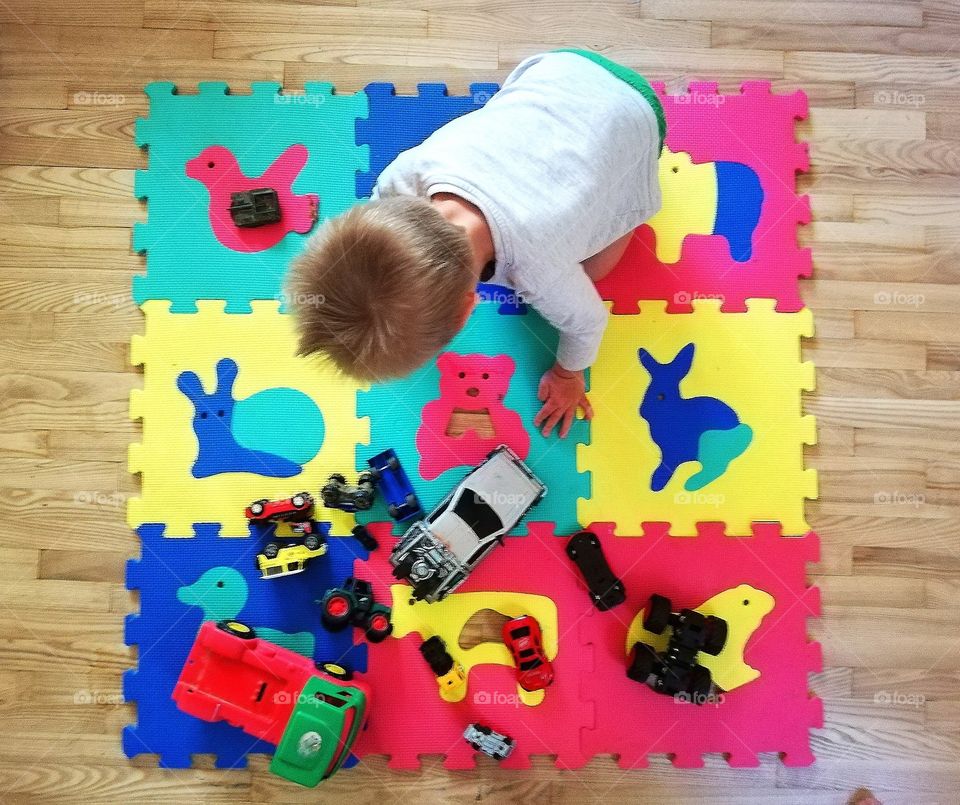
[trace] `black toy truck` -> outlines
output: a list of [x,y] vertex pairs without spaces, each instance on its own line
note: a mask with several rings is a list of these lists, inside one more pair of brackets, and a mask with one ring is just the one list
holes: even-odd
[[391,608],[375,602],[371,583],[354,577],[348,577],[342,586],[328,590],[320,601],[322,624],[330,631],[340,631],[351,624],[364,629],[367,640],[373,643],[379,643],[392,633]]
[[231,193],[231,203],[229,210],[233,222],[237,227],[246,228],[256,227],[280,221],[281,217],[278,194],[274,188],[265,187],[253,189],[249,191]]
[[658,652],[649,644],[638,642],[633,646],[633,659],[627,671],[629,678],[647,685],[656,692],[671,696],[684,696],[697,704],[703,704],[714,690],[710,671],[696,662],[700,651],[714,656],[719,654],[726,644],[727,624],[723,619],[686,609],[673,613],[670,598],[653,594],[645,611],[643,625],[645,630],[660,635],[669,626],[672,630],[666,651]]

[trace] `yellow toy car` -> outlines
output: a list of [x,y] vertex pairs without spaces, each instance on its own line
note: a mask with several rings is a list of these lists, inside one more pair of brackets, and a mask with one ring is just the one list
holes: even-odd
[[314,533],[306,536],[302,543],[295,543],[282,546],[278,543],[271,542],[264,546],[263,551],[256,556],[256,563],[263,579],[270,579],[302,572],[309,561],[325,554],[328,548],[326,541],[321,539],[320,535]]
[[433,636],[420,645],[420,651],[436,677],[440,690],[452,690],[458,688],[466,683],[466,677],[462,665],[454,660],[447,650],[444,641],[438,636]]

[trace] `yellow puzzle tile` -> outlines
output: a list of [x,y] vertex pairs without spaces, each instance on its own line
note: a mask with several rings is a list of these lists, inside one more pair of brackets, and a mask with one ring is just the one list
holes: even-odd
[[[168,536],[193,536],[195,523],[219,523],[222,536],[245,536],[248,532],[243,510],[253,499],[282,498],[304,490],[316,495],[330,472],[353,473],[356,445],[369,443],[368,420],[356,417],[356,395],[361,386],[324,365],[295,355],[296,343],[291,316],[279,313],[277,302],[254,302],[252,314],[224,314],[222,302],[198,302],[197,314],[172,314],[166,301],[148,301],[142,307],[146,317],[145,335],[134,339],[132,358],[144,366],[144,388],[131,395],[131,417],[143,419],[143,442],[129,446],[129,470],[142,475],[142,496],[128,502],[128,521],[132,528],[147,523],[163,523]],[[332,522],[332,533],[346,533],[355,522],[353,516],[335,509],[321,509],[320,518]],[[202,447],[194,428],[195,413],[204,434],[205,478],[192,473]],[[217,366],[224,358],[236,363],[232,388],[217,388],[226,382]],[[313,422],[311,427],[296,430],[300,421]],[[274,477],[282,471],[289,477]]]
[[[591,472],[591,498],[578,500],[578,518],[581,523],[614,522],[620,536],[642,535],[642,522],[668,522],[674,535],[696,535],[698,522],[725,522],[728,535],[750,535],[752,521],[781,522],[784,535],[801,535],[809,530],[804,514],[804,501],[817,495],[815,471],[803,467],[803,445],[816,442],[814,417],[802,415],[802,391],[813,388],[812,365],[801,360],[801,337],[813,334],[811,312],[777,313],[772,300],[749,300],[746,313],[721,313],[717,300],[694,300],[692,314],[667,314],[664,302],[642,302],[640,315],[612,315],[598,358],[591,370],[590,399],[595,412],[589,444],[578,445],[578,470]],[[648,414],[659,424],[659,437],[655,442],[649,422],[638,410],[650,390]],[[648,353],[648,364],[659,377],[655,386],[637,351],[642,348]],[[667,480],[659,491],[654,491],[656,472],[662,460],[667,466],[659,471]],[[699,424],[705,421],[722,421],[722,426],[712,429]],[[660,403],[672,406],[673,416],[665,416]],[[671,364],[676,368],[672,376],[664,367]]]

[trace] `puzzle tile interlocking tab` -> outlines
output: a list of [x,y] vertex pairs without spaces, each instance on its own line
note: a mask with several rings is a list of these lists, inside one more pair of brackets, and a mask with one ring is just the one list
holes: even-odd
[[318,592],[341,582],[365,554],[353,539],[331,537],[327,554],[281,584],[260,580],[254,558],[262,543],[255,538],[220,538],[213,527],[199,527],[194,538],[172,539],[163,535],[161,526],[144,526],[138,530],[142,548],[141,559],[127,562],[127,588],[139,592],[140,612],[126,617],[125,643],[138,646],[138,668],[124,673],[124,698],[137,704],[138,723],[123,729],[123,750],[128,757],[146,753],[159,755],[161,765],[171,768],[189,768],[192,754],[215,753],[218,768],[245,767],[247,753],[273,753],[273,746],[253,739],[241,730],[223,722],[209,723],[180,712],[170,696],[202,621],[236,618],[253,627],[260,635],[321,661],[339,661],[360,670],[366,667],[366,646],[353,645],[351,632],[329,633],[320,626],[318,607],[313,602]]
[[[775,312],[773,300],[749,300],[745,313],[721,313],[717,300],[697,300],[690,314],[668,314],[662,302],[642,303],[638,316],[611,316],[598,359],[591,370],[591,400],[596,414],[591,424],[589,443],[578,448],[579,469],[591,472],[591,495],[578,503],[580,522],[615,522],[619,534],[642,534],[647,523],[669,523],[672,535],[695,535],[698,523],[723,521],[732,535],[750,535],[752,522],[777,521],[786,535],[802,535],[809,530],[804,514],[804,501],[817,495],[816,470],[804,469],[802,445],[816,443],[815,417],[802,415],[802,391],[814,389],[814,365],[801,361],[801,337],[814,334],[810,310],[789,314]],[[665,365],[682,360],[684,347],[692,355],[690,369],[670,375]],[[662,366],[654,380],[640,359],[641,348]],[[689,434],[692,452],[678,455],[674,452],[682,434]],[[703,484],[700,471],[714,464],[719,476]],[[705,412],[719,408],[728,422],[711,423]],[[731,442],[746,430],[747,444]],[[657,470],[662,461],[668,465],[666,471]]]
[[[251,314],[225,314],[223,302],[199,301],[197,314],[171,314],[168,303],[157,300],[142,305],[146,318],[145,335],[132,338],[131,361],[144,366],[144,388],[131,392],[131,417],[143,420],[143,442],[129,446],[129,470],[142,475],[142,495],[128,502],[128,523],[135,528],[144,524],[165,524],[169,536],[190,536],[198,523],[216,523],[225,536],[241,536],[249,533],[243,507],[260,498],[281,498],[302,490],[316,493],[331,472],[350,472],[357,446],[368,441],[368,423],[356,417],[356,396],[360,386],[326,367],[295,355],[296,342],[291,317],[278,311],[278,302],[253,302]],[[354,522],[352,516],[335,509],[321,509],[320,517],[331,522],[336,533],[347,533]],[[232,388],[222,390],[224,360],[233,360],[237,373]],[[238,454],[234,464],[216,464]],[[202,473],[196,469],[200,460],[205,462]]]
[[355,144],[354,133],[355,122],[367,114],[367,96],[362,92],[351,95],[334,94],[331,83],[306,83],[304,95],[281,94],[277,82],[252,83],[250,95],[230,94],[226,83],[202,82],[196,94],[178,95],[172,82],[156,82],[145,88],[150,100],[150,115],[137,121],[136,143],[148,147],[148,169],[135,174],[135,196],[148,200],[148,221],[134,225],[134,249],[146,252],[147,274],[133,278],[135,302],[160,299],[170,301],[172,312],[193,312],[197,299],[226,300],[228,313],[250,312],[250,300],[283,300],[282,279],[290,261],[301,249],[308,233],[289,233],[269,250],[240,253],[222,246],[208,220],[213,213],[229,221],[227,209],[211,210],[211,197],[220,198],[224,179],[211,180],[209,189],[202,180],[187,176],[187,164],[212,145],[223,146],[236,161],[240,175],[258,177],[293,145],[307,148],[306,165],[286,176],[295,194],[319,194],[319,214],[321,221],[339,214],[356,203],[355,172],[368,169],[367,148]]
[[[693,82],[686,93],[666,95],[662,84],[657,84],[668,122],[666,145],[660,163],[663,209],[649,224],[639,227],[620,264],[597,286],[604,298],[613,302],[613,313],[635,314],[640,300],[665,300],[670,312],[689,312],[691,301],[700,298],[720,298],[724,311],[743,311],[747,298],[775,298],[778,312],[795,312],[803,307],[797,279],[811,275],[811,253],[797,244],[797,226],[810,221],[809,199],[796,194],[796,173],[809,170],[808,144],[794,140],[794,123],[808,116],[805,93],[773,94],[769,82],[744,82],[740,94],[719,94],[715,82]],[[758,220],[750,206],[756,203],[757,181],[762,195]]]

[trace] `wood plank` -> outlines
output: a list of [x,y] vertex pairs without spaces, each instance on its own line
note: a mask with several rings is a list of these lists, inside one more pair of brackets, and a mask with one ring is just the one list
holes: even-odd
[[[955,400],[960,396],[960,377],[951,372],[876,369],[817,367],[817,386],[819,393],[829,396],[868,397],[876,399],[910,399]],[[886,433],[887,444],[895,444],[900,434]]]
[[808,121],[799,123],[797,129],[799,139],[815,139],[814,151],[820,147],[822,141],[832,138],[846,138],[853,141],[873,141],[881,139],[908,140],[922,140],[926,137],[925,119],[923,111],[908,108],[862,109],[842,109],[825,108],[812,110]]
[[811,240],[816,243],[833,243],[848,244],[854,247],[861,244],[894,249],[925,249],[926,237],[924,228],[918,225],[893,228],[882,222],[843,221],[839,222],[815,221],[805,228],[805,234],[809,233]]
[[821,396],[808,397],[805,404],[805,411],[830,424],[857,427],[885,427],[898,428],[906,425],[916,427],[945,427],[955,430],[960,429],[960,402],[928,400],[877,400],[869,398],[838,398]]
[[926,281],[934,277],[945,284],[960,282],[960,264],[955,265],[944,259],[940,253],[921,251],[893,251],[864,244],[854,247],[839,243],[814,242],[804,236],[803,244],[814,247],[815,276],[820,280],[828,281],[869,282],[896,283],[900,288],[909,283]]
[[145,27],[156,28],[220,30],[239,32],[244,30],[290,32],[307,32],[317,34],[353,34],[363,32],[374,35],[421,37],[427,34],[427,14],[422,11],[404,8],[354,8],[351,0],[342,9],[326,2],[322,5],[297,2],[281,2],[271,1],[254,3],[222,0],[214,6],[182,0],[144,0]]
[[[710,26],[708,22],[670,21],[655,19],[631,19],[605,12],[606,6],[598,6],[588,14],[562,13],[563,3],[541,4],[534,9],[511,2],[497,4],[496,13],[491,13],[480,5],[473,14],[467,11],[459,4],[448,4],[442,12],[428,8],[428,30],[430,38],[436,37],[488,41],[529,41],[531,31],[537,31],[537,40],[544,44],[597,48],[616,43],[658,48],[710,48]],[[568,3],[570,10],[583,7],[579,2]]]
[[30,166],[0,166],[0,193],[11,194],[43,195],[66,199],[98,199],[125,200],[131,197],[133,192],[133,174],[131,170],[85,167],[52,167]]
[[[922,23],[921,6],[915,2],[890,3],[886,2],[836,0],[832,2],[814,0],[800,4],[772,2],[768,0],[740,0],[735,5],[721,0],[641,0],[641,16],[665,19],[701,19],[716,22],[736,22],[744,20],[755,20],[759,22],[787,23],[792,22],[813,23],[822,26],[873,24],[879,22],[886,25],[919,27]],[[825,30],[823,36],[828,36]]]
[[[814,221],[851,221],[853,216],[853,196],[849,195],[818,193],[810,195],[810,203]],[[802,233],[806,228],[801,228]]]
[[52,580],[92,582],[110,582],[123,585],[125,566],[127,558],[126,554],[106,551],[84,551],[68,549],[64,550],[43,550],[39,552],[38,578]]
[[908,27],[864,24],[845,26],[832,26],[827,36],[821,23],[802,21],[791,23],[776,19],[757,22],[734,20],[713,23],[712,29],[712,46],[742,48],[755,47],[788,51],[848,51],[862,53],[941,55],[959,52],[957,37],[960,29],[947,26]]
[[[776,51],[750,50],[722,50],[682,48],[658,48],[656,54],[643,47],[630,44],[615,44],[599,49],[605,56],[641,72],[651,79],[676,79],[679,73],[691,79],[696,75],[748,78],[752,77],[771,78],[784,76],[783,54]],[[505,42],[500,44],[500,66],[512,68],[525,58],[543,51],[543,44]]]
[[60,4],[39,3],[34,0],[5,0],[0,9],[0,23],[22,26],[29,26],[33,28],[41,24],[66,25],[101,25],[106,19],[115,25],[138,27],[143,24],[143,8],[141,3],[130,0],[100,0],[95,4],[70,3]]
[[897,166],[874,168],[866,166],[835,166],[814,164],[810,172],[801,175],[799,182],[801,192],[852,193],[856,196],[893,196],[908,197],[920,194],[928,196],[948,196],[956,192],[956,181],[951,175],[941,171],[936,171],[929,173],[914,171]]
[[56,109],[65,108],[67,101],[67,90],[62,80],[46,80],[40,81],[27,78],[19,79],[11,79],[4,77],[0,77],[0,108],[38,108]]
[[884,54],[870,54],[803,51],[792,51],[784,54],[784,77],[791,80],[800,81],[810,80],[814,81],[829,80],[838,75],[858,83],[877,83],[894,84],[898,83],[937,84],[953,87],[960,86],[960,58],[948,56],[899,56]]
[[[238,87],[248,86],[252,81],[279,81],[282,77],[283,63],[257,60],[238,61],[223,59],[184,59],[173,61],[144,59],[131,61],[119,75],[122,83],[143,85],[155,81],[173,81],[179,88],[192,91],[197,83],[214,78],[233,83]],[[116,60],[105,56],[71,55],[57,56],[47,53],[0,53],[0,71],[6,78],[28,78],[32,76],[45,80],[60,78],[65,75],[78,83],[82,92],[111,94],[109,89],[118,79]]]
[[8,430],[0,432],[0,443],[2,443],[4,452],[24,456],[36,456],[49,457],[49,433],[43,430],[23,429],[25,430],[12,431]]
[[[928,283],[842,282],[827,280],[812,280],[803,283],[804,297],[808,305],[814,309],[818,308],[866,310],[914,311],[919,308],[934,313],[954,311],[960,304],[960,287],[949,285],[936,285]],[[868,213],[865,220],[869,220],[872,213]],[[889,204],[890,198],[884,201]]]
[[406,38],[362,35],[338,35],[330,34],[319,37],[309,31],[297,36],[286,33],[221,31],[216,33],[214,56],[218,59],[300,62],[322,65],[344,63],[352,64],[361,63],[380,65],[385,71],[392,65],[436,68],[453,67],[475,70],[495,70],[498,66],[498,48],[495,42],[433,37],[413,42]]
[[960,344],[960,332],[956,330],[957,316],[946,313],[929,313],[894,311],[856,311],[854,315],[856,335],[863,338],[883,337],[905,342],[921,342],[936,341],[951,344]]
[[953,141],[960,139],[960,115],[956,112],[931,112],[927,114],[927,136],[931,138],[942,139]]
[[[904,547],[857,546],[853,551],[854,573],[883,577],[893,576],[900,580],[955,579],[960,571],[960,557],[954,552],[936,553]],[[923,601],[915,601],[912,606],[922,605]],[[879,596],[877,600],[884,600],[884,596]]]
[[[955,112],[960,102],[960,88],[925,84],[908,84],[904,83],[884,84],[858,83],[856,87],[856,106],[860,108],[883,108],[898,107],[921,110],[926,113],[935,112]],[[951,37],[956,45],[956,33]]]
[[28,310],[47,312],[80,312],[94,314],[101,312],[122,312],[132,313],[139,310],[130,297],[130,283],[128,278],[115,272],[110,272],[116,279],[111,282],[62,283],[39,281],[13,280],[0,280],[0,309],[7,311]]
[[70,458],[77,459],[90,458],[96,460],[126,462],[128,444],[140,438],[140,427],[131,421],[126,427],[107,432],[99,431],[76,431],[57,429],[45,432],[45,444],[46,454],[53,458]]
[[167,31],[132,27],[113,27],[99,23],[91,25],[32,25],[28,28],[20,25],[0,27],[0,48],[14,52],[55,52],[59,54],[87,55],[100,56],[105,53],[142,58],[159,56],[168,59],[212,58],[213,35],[210,31],[182,30],[175,36],[170,36]]
[[854,216],[857,221],[873,221],[896,225],[913,224],[928,226],[955,226],[960,214],[960,193],[952,196],[941,197],[921,196],[904,196],[893,198],[856,197],[854,204]]
[[806,346],[805,356],[820,366],[826,368],[848,367],[910,370],[921,370],[926,368],[926,349],[920,344],[903,344],[890,340],[869,341],[862,339],[855,340],[818,338]]
[[5,196],[3,202],[0,206],[0,223],[6,224],[10,223],[21,224],[34,223],[44,225],[57,225],[60,221],[60,199],[51,197],[17,196]]

